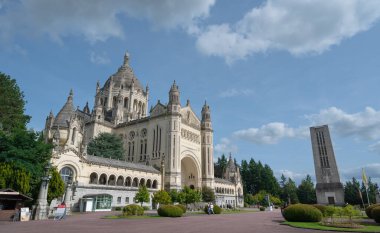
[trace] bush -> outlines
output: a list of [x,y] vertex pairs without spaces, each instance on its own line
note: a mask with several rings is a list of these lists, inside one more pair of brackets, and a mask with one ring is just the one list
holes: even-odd
[[260,206],[259,210],[261,211],[265,211],[265,207],[264,206]]
[[[221,214],[222,210],[219,206],[215,205],[214,204],[213,209],[214,214]],[[204,210],[205,213],[208,214],[208,205],[205,205]]]
[[144,214],[144,210],[143,207],[140,206],[135,204],[130,204],[132,205],[128,205],[123,208],[123,214],[124,216],[137,215],[142,215]]
[[372,219],[373,218],[372,215],[372,209],[376,207],[380,206],[380,204],[374,204],[369,206],[365,209],[365,211],[367,216]]
[[371,215],[375,221],[376,223],[380,223],[380,205],[377,206],[373,208],[372,207]]
[[120,207],[115,207],[114,210],[117,211],[121,211],[123,209]]
[[143,206],[144,211],[149,210],[150,210],[149,206]]
[[179,208],[184,212],[182,213],[186,213],[186,206],[185,205],[177,204],[178,205],[174,205]]
[[181,217],[183,213],[183,210],[179,207],[172,205],[161,205],[157,211],[159,216],[166,217]]
[[326,208],[328,208],[324,205],[318,204],[314,204],[311,206],[313,206],[321,211],[322,215],[326,217]]
[[311,205],[301,204],[295,204],[289,206],[283,210],[283,215],[286,220],[292,222],[317,222],[321,221],[322,217],[322,214],[320,210],[315,207]]

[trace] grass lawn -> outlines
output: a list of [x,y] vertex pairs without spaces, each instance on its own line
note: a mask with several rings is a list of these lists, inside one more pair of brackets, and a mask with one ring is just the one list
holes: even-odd
[[333,231],[352,232],[380,232],[380,225],[368,225],[362,224],[366,227],[362,228],[355,229],[349,228],[341,228],[325,226],[319,224],[319,223],[299,222],[287,222],[287,221],[282,224],[298,228],[313,229],[322,230]]

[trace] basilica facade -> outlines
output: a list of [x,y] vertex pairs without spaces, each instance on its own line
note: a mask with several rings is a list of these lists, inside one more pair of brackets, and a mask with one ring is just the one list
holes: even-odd
[[[213,132],[210,107],[206,102],[201,109],[201,120],[192,108],[189,99],[185,105],[181,105],[179,86],[174,82],[170,87],[167,103],[158,102],[148,109],[149,90],[148,86],[143,87],[135,75],[129,63],[130,55],[126,54],[122,65],[115,74],[111,75],[101,87],[99,81],[96,86],[94,105],[91,111],[88,104],[82,109],[74,108],[74,93],[71,91],[64,105],[56,116],[51,112],[47,118],[44,133],[46,141],[54,145],[52,160],[52,164],[56,166],[67,185],[67,190],[64,199],[73,210],[90,211],[108,210],[113,207],[122,206],[133,203],[133,199],[140,185],[145,185],[152,194],[160,189],[170,190],[174,189],[179,190],[185,186],[195,189],[209,187],[215,191],[217,205],[243,206],[243,195],[240,174],[231,157],[224,178],[214,178],[213,153]],[[125,153],[123,161],[87,154],[87,144],[101,133],[109,133],[116,134],[122,139]],[[151,202],[145,204],[151,207]]]

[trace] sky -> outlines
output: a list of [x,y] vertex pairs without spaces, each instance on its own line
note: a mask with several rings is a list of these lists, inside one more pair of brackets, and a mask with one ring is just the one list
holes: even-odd
[[308,174],[315,178],[309,130],[310,126],[329,125],[340,175],[343,182],[353,177],[361,179],[361,169],[365,168],[368,176],[380,182],[380,58],[380,0],[241,0],[237,1],[219,0],[111,0],[107,1],[95,0],[0,0],[0,71],[16,79],[27,100],[26,113],[32,116],[29,127],[39,131],[43,129],[46,117],[51,110],[56,115],[65,102],[71,88],[74,93],[74,103],[82,108],[87,101],[93,106],[96,82],[103,84],[122,65],[124,53],[129,52],[131,66],[142,84],[150,87],[149,106],[155,105],[157,101],[168,102],[168,90],[175,79],[179,86],[183,106],[189,98],[191,105],[199,116],[205,99],[211,108],[214,131],[215,157],[231,153],[239,161],[253,159],[269,164],[278,178],[282,173],[298,182]]

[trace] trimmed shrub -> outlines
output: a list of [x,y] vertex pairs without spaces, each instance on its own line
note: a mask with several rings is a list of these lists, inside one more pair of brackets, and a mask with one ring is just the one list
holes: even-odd
[[380,223],[380,205],[378,206],[377,206],[373,208],[372,207],[371,215],[373,219],[374,219],[376,223]]
[[120,207],[115,207],[114,210],[117,211],[121,211],[123,209]]
[[286,220],[292,222],[320,222],[322,218],[322,214],[320,210],[315,207],[311,205],[301,204],[295,204],[289,206],[283,210],[283,215]]
[[179,207],[172,205],[161,205],[157,211],[158,215],[164,217],[181,217],[183,213],[183,210]]
[[260,206],[259,210],[261,211],[265,211],[265,207],[264,206]]
[[326,206],[324,205],[318,204],[314,204],[311,206],[313,206],[321,211],[322,215],[325,216],[326,216],[326,212],[325,214],[326,210]]
[[151,209],[149,207],[149,206],[143,206],[144,211]]
[[365,211],[367,216],[372,219],[373,218],[372,215],[372,209],[376,207],[380,206],[380,204],[374,204],[369,206],[365,209]]
[[[222,210],[219,206],[215,205],[214,204],[213,209],[214,214],[221,214]],[[208,214],[208,205],[205,205],[204,210],[205,213]]]
[[128,205],[123,208],[123,214],[124,216],[137,215],[143,215],[144,213],[144,209],[140,205],[134,204],[130,204],[132,205]]
[[182,209],[183,213],[186,213],[186,206],[185,205],[177,204],[178,205],[174,205],[177,207],[181,209]]

